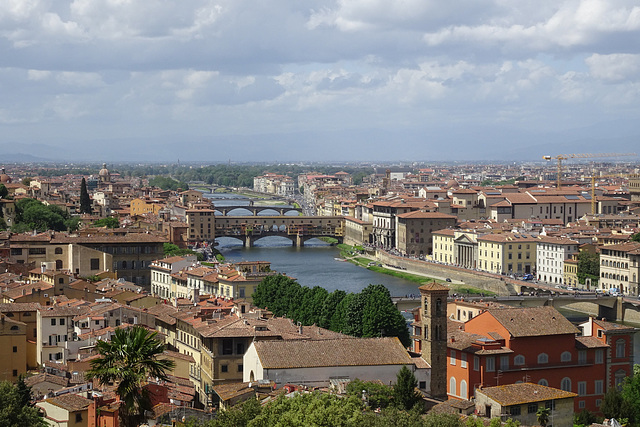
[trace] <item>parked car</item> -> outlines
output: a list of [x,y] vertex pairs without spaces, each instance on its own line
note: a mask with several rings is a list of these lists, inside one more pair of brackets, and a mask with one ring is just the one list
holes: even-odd
[[444,279],[447,281],[445,282],[451,282],[453,281],[449,278]]
[[522,280],[528,281],[529,280],[533,280],[533,278],[534,278],[532,274],[528,273],[523,276]]

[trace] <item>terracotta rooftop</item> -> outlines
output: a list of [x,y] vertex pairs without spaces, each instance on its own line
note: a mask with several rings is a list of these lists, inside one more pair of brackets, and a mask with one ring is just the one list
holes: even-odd
[[55,397],[45,400],[49,403],[59,407],[65,409],[70,412],[75,412],[84,410],[88,408],[93,402],[93,401],[82,397],[78,395],[70,393]]
[[515,338],[522,337],[569,334],[575,334],[579,332],[576,327],[553,307],[546,306],[544,307],[501,309],[489,309],[488,312]]
[[394,337],[379,338],[342,339],[318,341],[310,340],[260,341],[253,342],[263,368],[270,369],[304,368],[342,366],[408,365],[412,363],[411,358],[398,339]]
[[476,393],[481,393],[504,406],[518,405],[533,402],[538,402],[561,399],[574,398],[577,394],[553,388],[531,383],[519,383],[500,386],[483,388],[476,390]]

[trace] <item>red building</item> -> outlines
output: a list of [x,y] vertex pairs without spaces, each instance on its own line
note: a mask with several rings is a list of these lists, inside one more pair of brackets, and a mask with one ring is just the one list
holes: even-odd
[[488,309],[464,323],[449,320],[447,346],[447,391],[449,398],[466,399],[472,397],[476,388],[527,382],[531,382],[576,393],[575,412],[585,409],[597,413],[608,388],[620,385],[624,378],[632,373],[633,360],[632,353],[634,328],[592,319],[582,325],[583,333],[553,307],[532,308],[506,308]]

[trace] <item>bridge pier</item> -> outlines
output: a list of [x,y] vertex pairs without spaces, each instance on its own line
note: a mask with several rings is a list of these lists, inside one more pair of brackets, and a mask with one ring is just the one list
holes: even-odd
[[250,248],[254,246],[254,240],[252,236],[247,234],[243,242],[243,247],[248,247]]
[[304,237],[301,235],[297,235],[297,236],[294,242],[294,246],[301,247],[305,246],[304,245]]

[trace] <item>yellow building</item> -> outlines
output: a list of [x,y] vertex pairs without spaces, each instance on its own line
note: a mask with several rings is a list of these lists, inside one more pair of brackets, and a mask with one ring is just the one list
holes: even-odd
[[27,326],[25,323],[17,321],[5,316],[4,314],[0,314],[0,359],[2,362],[0,372],[0,380],[5,381],[16,382],[20,375],[26,374],[27,366],[27,347],[26,330]]
[[432,234],[433,246],[433,260],[436,261],[450,264],[454,264],[454,249],[455,231],[451,229],[446,229],[433,232]]
[[130,201],[130,215],[140,215],[148,213],[154,214],[158,215],[160,211],[167,206],[163,201],[155,199],[146,199],[136,198]]
[[537,239],[533,236],[516,233],[507,233],[505,234],[488,234],[478,237],[478,268],[482,270],[500,274],[528,274],[533,272],[536,267],[536,259]]
[[44,411],[45,415],[44,419],[47,424],[51,426],[86,427],[95,425],[95,406],[93,401],[71,393],[56,396],[35,404]]
[[578,270],[578,264],[577,255],[574,254],[573,259],[568,259],[564,261],[564,272],[563,283],[568,286],[574,286],[572,287],[578,286],[578,278],[577,274]]

